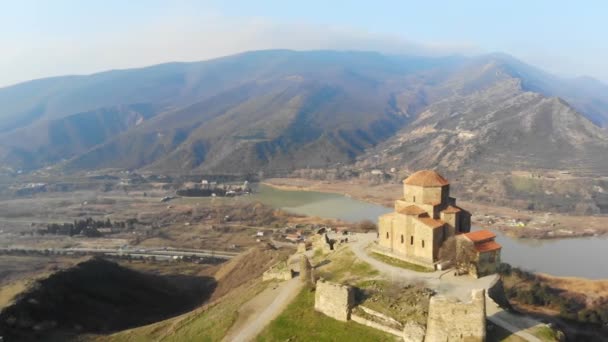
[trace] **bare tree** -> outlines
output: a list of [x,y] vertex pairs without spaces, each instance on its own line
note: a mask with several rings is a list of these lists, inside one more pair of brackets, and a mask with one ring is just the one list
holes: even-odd
[[441,262],[451,262],[456,270],[459,271],[470,272],[472,267],[476,267],[477,255],[475,251],[473,243],[465,239],[459,239],[453,236],[452,236],[443,243],[439,250],[438,257]]

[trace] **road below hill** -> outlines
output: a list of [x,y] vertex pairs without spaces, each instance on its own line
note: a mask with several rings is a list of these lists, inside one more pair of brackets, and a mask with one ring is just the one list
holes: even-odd
[[239,253],[210,250],[194,249],[184,249],[152,247],[135,249],[109,248],[53,248],[55,249],[42,248],[12,247],[10,248],[0,248],[0,253],[35,253],[43,255],[101,255],[124,256],[141,257],[146,258],[153,257],[159,259],[170,259],[182,257],[191,257],[224,259],[227,260],[235,257]]

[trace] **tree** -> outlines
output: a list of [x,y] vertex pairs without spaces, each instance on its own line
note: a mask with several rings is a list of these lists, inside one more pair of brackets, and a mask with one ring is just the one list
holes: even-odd
[[456,270],[461,271],[469,272],[472,267],[476,267],[477,255],[474,249],[473,243],[464,239],[458,239],[453,236],[443,242],[443,243],[439,250],[438,257],[441,262],[451,262],[454,266]]
[[370,220],[363,220],[358,223],[358,227],[357,228],[362,231],[367,232],[373,231],[377,230],[377,225],[373,222]]

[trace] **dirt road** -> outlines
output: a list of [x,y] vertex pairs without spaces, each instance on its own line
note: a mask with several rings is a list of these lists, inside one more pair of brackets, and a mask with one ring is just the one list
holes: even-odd
[[296,277],[288,281],[280,283],[277,285],[272,285],[241,307],[238,311],[239,315],[236,322],[229,331],[223,341],[240,342],[252,341],[268,324],[278,316],[297,295],[301,290],[303,285],[299,278]]

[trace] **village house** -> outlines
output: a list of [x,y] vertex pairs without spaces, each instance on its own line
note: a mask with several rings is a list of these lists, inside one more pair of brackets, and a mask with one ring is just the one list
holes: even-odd
[[[394,211],[379,217],[378,232],[378,252],[410,262],[434,268],[438,260],[439,249],[448,238],[469,233],[471,226],[471,214],[456,205],[456,199],[450,196],[450,185],[447,179],[436,172],[431,170],[423,170],[415,173],[403,181],[404,197],[395,201]],[[486,274],[496,267],[491,265],[490,260],[496,263],[500,258],[495,256],[501,250],[494,247],[498,244],[492,239],[481,241],[479,247],[480,259],[483,263],[482,273]],[[471,233],[474,239],[481,234]],[[490,255],[494,255],[493,260]]]

